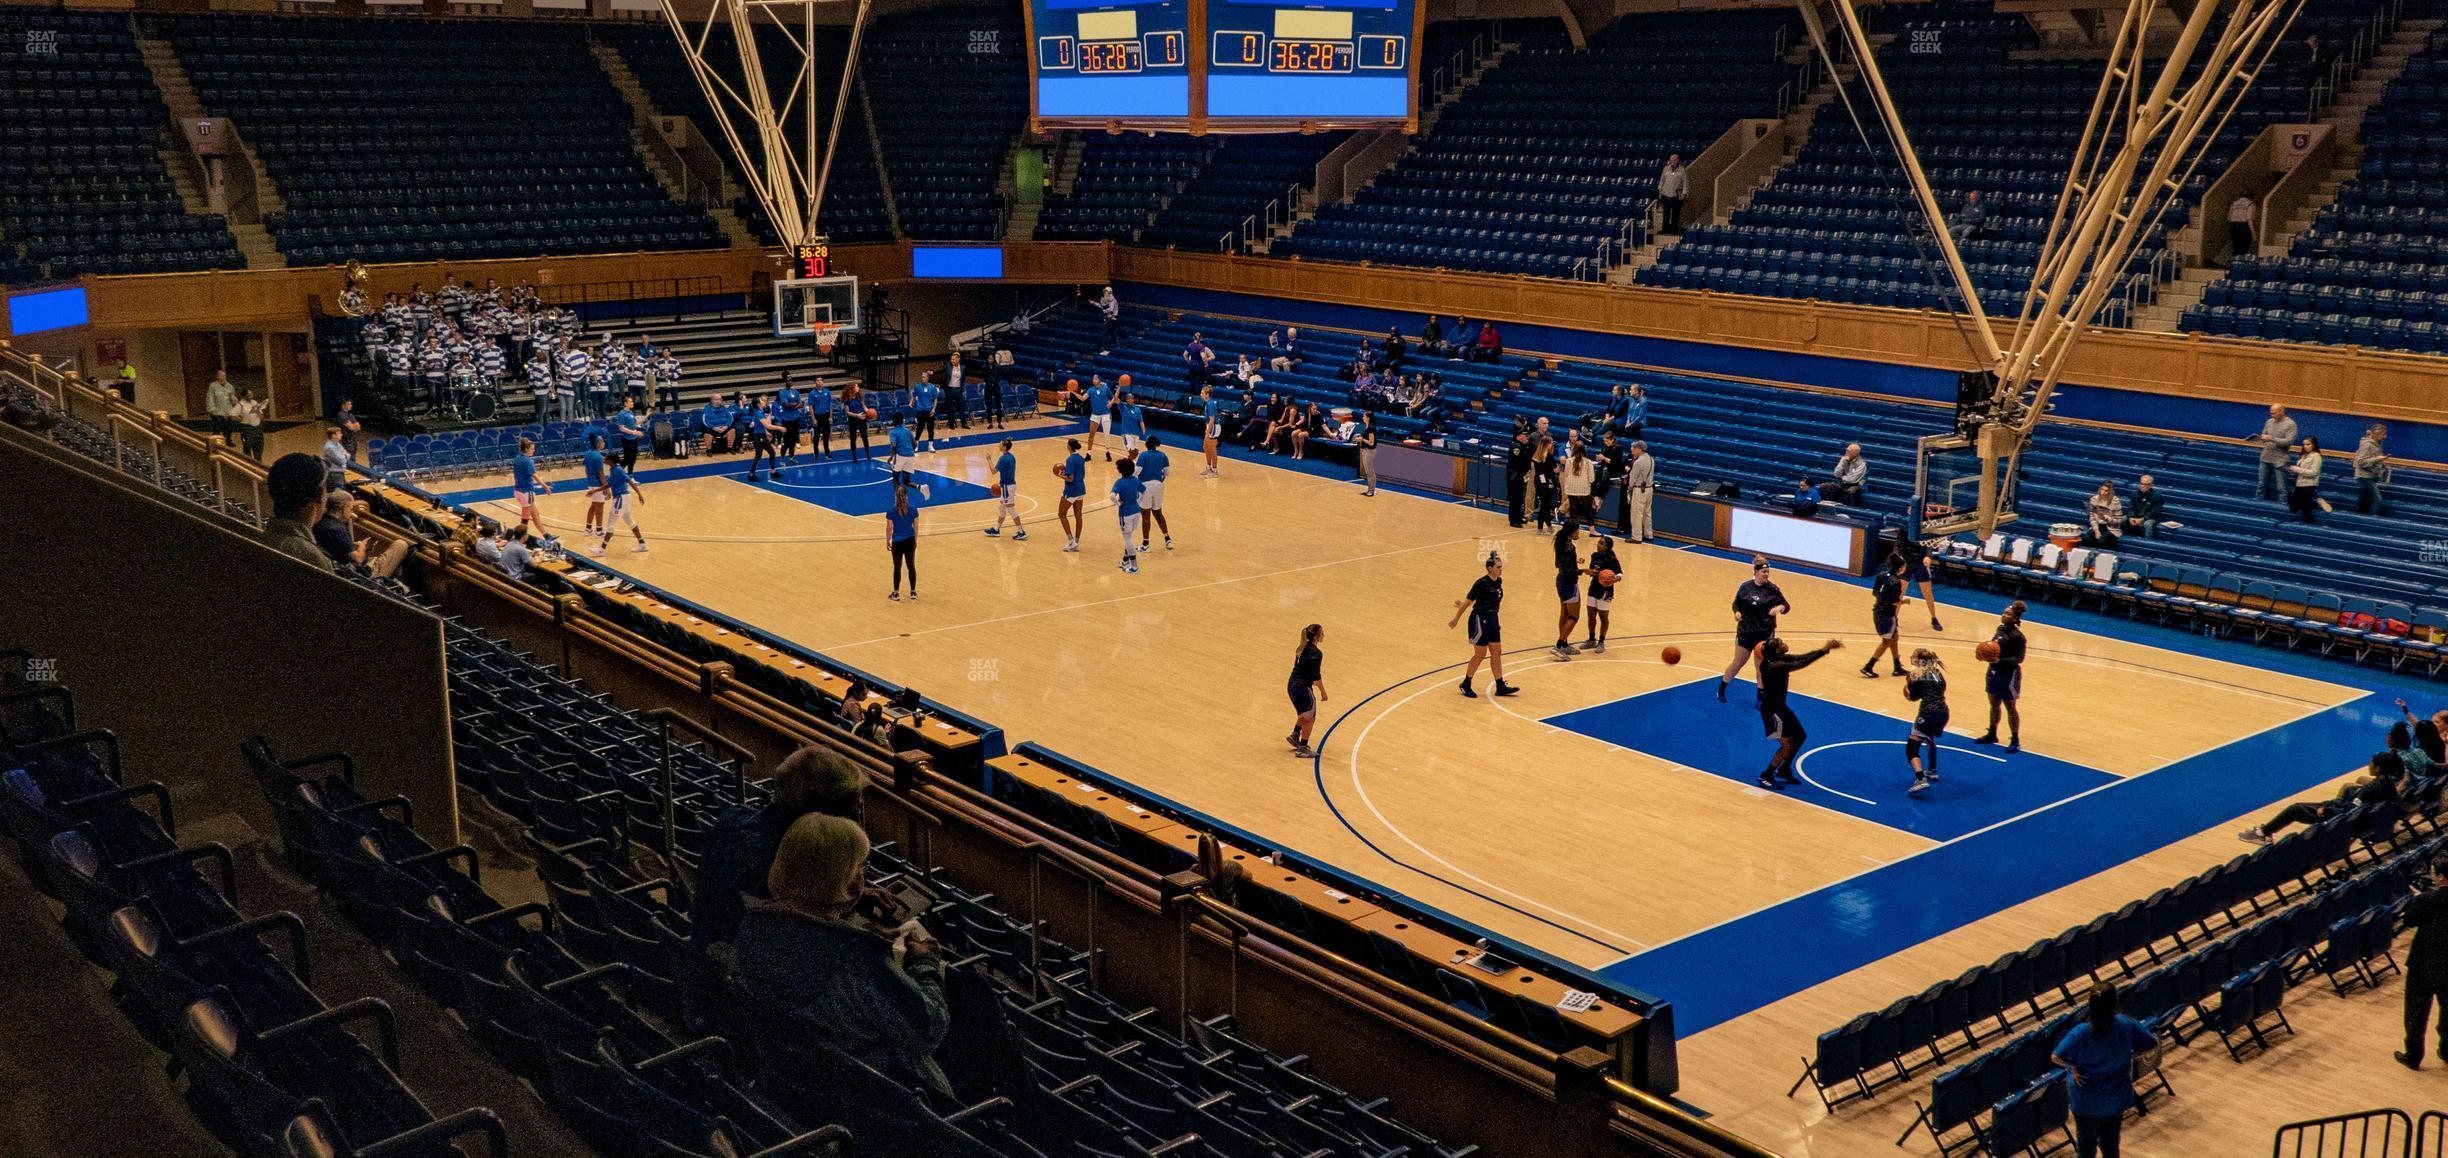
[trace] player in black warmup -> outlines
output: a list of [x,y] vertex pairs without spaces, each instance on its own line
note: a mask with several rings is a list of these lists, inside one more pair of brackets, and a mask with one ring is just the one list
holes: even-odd
[[[1947,684],[1942,662],[1933,650],[1920,647],[1912,655],[1912,672],[1903,690],[1906,698],[1918,705],[1915,721],[1906,741],[1906,754],[1915,778],[1909,793],[1920,794],[1937,780],[1938,751],[1949,717],[1945,696]],[[1924,744],[1928,749],[1926,764],[1921,753]]]
[[1485,561],[1486,574],[1473,583],[1464,600],[1456,601],[1454,615],[1449,621],[1449,628],[1460,622],[1467,612],[1469,621],[1467,636],[1473,650],[1460,689],[1464,697],[1477,698],[1472,679],[1483,662],[1488,665],[1495,679],[1494,695],[1512,696],[1519,690],[1505,682],[1502,673],[1502,653],[1499,611],[1503,596],[1502,578],[1503,564],[1501,556],[1490,552]]
[[1557,573],[1556,590],[1560,608],[1558,635],[1551,652],[1558,662],[1570,660],[1574,652],[1570,637],[1581,611],[1580,577],[1582,569],[1577,547],[1579,528],[1575,521],[1567,518],[1552,538]]
[[1721,703],[1727,702],[1727,688],[1731,680],[1742,671],[1759,645],[1775,636],[1777,619],[1791,607],[1770,576],[1769,563],[1765,556],[1755,556],[1752,565],[1752,577],[1741,585],[1735,595],[1732,608],[1738,619],[1735,657],[1721,676],[1717,695]]
[[1997,744],[1997,724],[2002,710],[2009,727],[2006,752],[2019,752],[2019,702],[2022,666],[2026,652],[2026,641],[2020,627],[2026,608],[2024,601],[2016,600],[2005,609],[1992,640],[1998,648],[1997,658],[1989,663],[1985,684],[1989,702],[1988,730],[1974,742],[1980,744]]
[[1312,624],[1303,629],[1287,688],[1288,694],[1296,711],[1295,727],[1286,739],[1297,756],[1307,757],[1314,754],[1310,743],[1318,702],[1325,699],[1327,694],[1322,675],[1322,651],[1320,647],[1324,637],[1323,625]]
[[1787,701],[1790,675],[1843,646],[1840,640],[1829,639],[1822,648],[1799,654],[1792,653],[1782,639],[1769,638],[1760,645],[1758,681],[1758,705],[1766,736],[1779,744],[1773,757],[1758,779],[1759,786],[1772,789],[1799,782],[1793,770],[1793,761],[1808,735]]
[[1621,563],[1614,549],[1614,539],[1601,533],[1586,569],[1590,580],[1583,600],[1588,636],[1581,648],[1582,652],[1605,653],[1616,581],[1620,579]]
[[1887,567],[1873,579],[1873,624],[1880,643],[1860,670],[1864,677],[1877,678],[1876,660],[1883,654],[1891,658],[1892,674],[1899,676],[1907,674],[1902,662],[1897,611],[1906,591],[1904,576],[1907,561],[1900,553],[1890,557]]

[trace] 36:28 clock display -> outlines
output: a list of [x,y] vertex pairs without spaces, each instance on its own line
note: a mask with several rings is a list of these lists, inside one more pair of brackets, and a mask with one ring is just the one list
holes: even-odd
[[1274,39],[1269,45],[1267,71],[1275,73],[1314,74],[1319,73],[1350,73],[1354,66],[1354,44],[1349,41]]

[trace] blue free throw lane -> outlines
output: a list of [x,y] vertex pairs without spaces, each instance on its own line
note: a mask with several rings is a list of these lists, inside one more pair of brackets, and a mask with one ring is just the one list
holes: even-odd
[[[1795,693],[1788,697],[1808,736],[1796,766],[1805,783],[1782,790],[1790,798],[1935,840],[1950,840],[2116,781],[2111,774],[2026,752],[2008,756],[1995,747],[1972,746],[1967,736],[1949,735],[1939,763],[1941,781],[1921,797],[1907,794],[1911,779],[1902,744],[1910,722]],[[1763,733],[1752,684],[1740,680],[1719,704],[1713,679],[1704,679],[1546,718],[1548,724],[1737,782],[1753,783],[1775,748]],[[1835,667],[1829,675],[1857,679],[1839,651],[1812,670]],[[1892,690],[1902,685],[1892,678],[1883,681]]]
[[[880,461],[851,462],[837,459],[819,463],[806,463],[785,469],[778,480],[761,472],[758,480],[749,483],[743,470],[737,481],[851,516],[878,515],[890,509],[893,499],[890,474]],[[911,471],[912,499],[921,507],[985,500],[992,497],[984,484],[985,467],[981,466],[977,483],[926,471]]]

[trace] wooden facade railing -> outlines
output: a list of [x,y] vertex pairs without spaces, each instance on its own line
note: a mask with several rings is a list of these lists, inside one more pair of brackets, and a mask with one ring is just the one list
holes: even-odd
[[[1946,313],[1715,293],[1317,261],[1235,257],[1123,247],[1114,250],[1114,280],[1540,325],[1948,369],[1972,368],[1961,338]],[[2085,336],[2065,374],[2068,383],[2212,400],[2268,404],[2421,422],[2448,420],[2448,358],[2368,350],[2104,329]]]

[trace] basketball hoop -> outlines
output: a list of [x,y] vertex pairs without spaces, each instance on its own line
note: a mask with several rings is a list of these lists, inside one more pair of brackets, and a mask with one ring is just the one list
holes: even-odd
[[819,352],[831,354],[834,350],[840,335],[844,327],[837,324],[819,324],[813,327],[812,334]]

